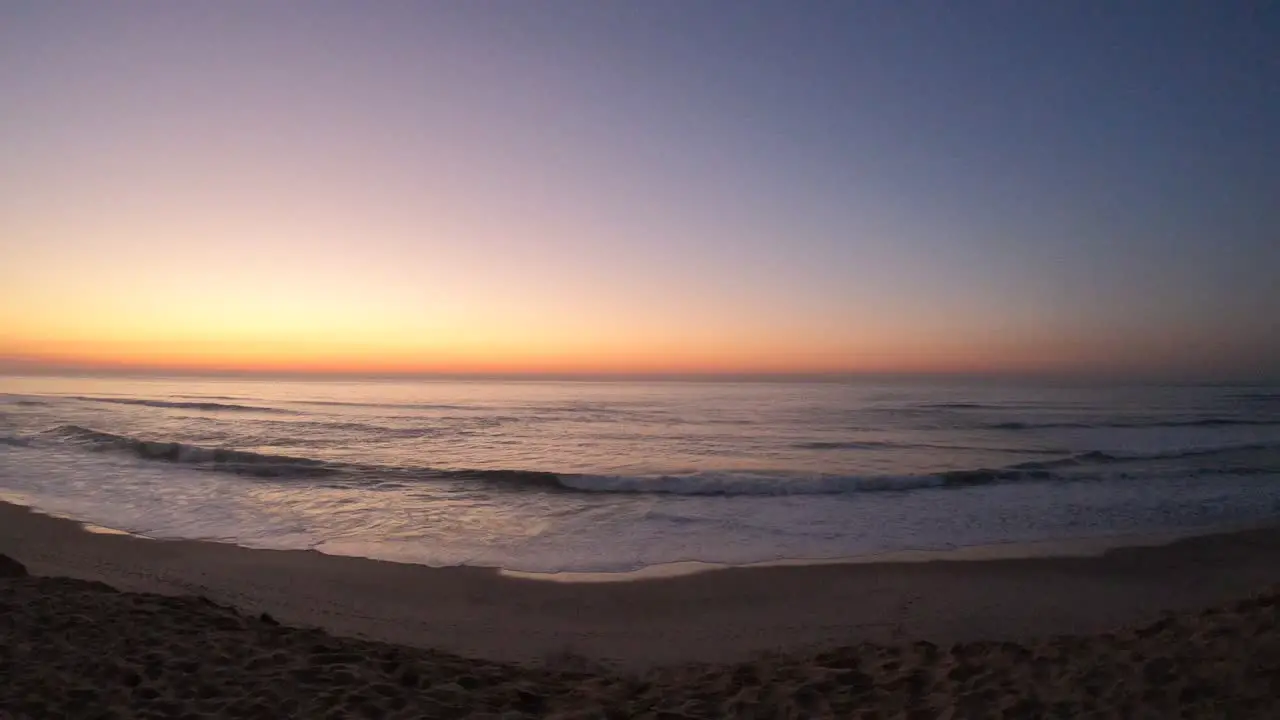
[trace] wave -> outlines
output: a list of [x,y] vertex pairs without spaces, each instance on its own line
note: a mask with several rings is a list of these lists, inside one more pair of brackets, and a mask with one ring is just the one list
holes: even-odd
[[437,404],[421,404],[387,403],[340,401],[314,400],[292,400],[291,404],[309,405],[317,406],[382,408],[428,410],[470,410],[483,409],[477,405]]
[[790,448],[799,449],[824,450],[866,450],[889,449],[926,449],[1028,454],[1061,454],[1067,451],[1059,449],[999,447],[941,444],[937,443],[901,443],[889,441],[807,441],[790,444]]
[[1251,393],[1240,393],[1227,396],[1234,400],[1239,400],[1249,402],[1265,403],[1280,402],[1280,392],[1253,392]]
[[984,484],[1031,471],[975,471],[934,476],[823,476],[803,477],[740,473],[698,473],[690,475],[640,476],[616,476],[556,473],[526,470],[484,469],[443,469],[423,467],[388,467],[324,462],[320,460],[150,440],[111,433],[75,425],[60,425],[41,434],[89,450],[123,452],[145,460],[170,462],[223,472],[267,478],[329,477],[376,488],[390,482],[458,481],[500,484],[510,489],[602,493],[656,493],[702,495],[761,495],[841,493],[865,490],[902,490],[927,487]]
[[214,448],[179,442],[150,440],[100,431],[76,425],[61,425],[45,431],[41,435],[90,450],[122,452],[143,459],[195,466],[204,469],[265,478],[339,478],[361,485],[385,489],[389,483],[400,482],[452,480],[497,483],[519,488],[559,488],[559,474],[528,470],[478,469],[445,469],[414,467],[392,467],[334,462],[315,459],[222,448]]
[[939,486],[945,482],[940,476],[860,476],[818,475],[803,477],[792,477],[762,474],[715,472],[702,472],[676,475],[560,475],[559,483],[569,489],[591,493],[697,495],[790,495],[843,494],[862,490],[911,489]]
[[560,475],[560,484],[574,490],[591,493],[748,496],[811,495],[832,495],[865,492],[898,492],[929,488],[968,487],[1006,482],[1055,479],[1051,473],[1037,469],[976,469],[917,475],[829,475],[821,474],[805,476],[725,472],[707,472],[665,475]]
[[994,423],[982,425],[980,429],[1014,431],[1048,429],[1108,429],[1131,428],[1227,427],[1232,426],[1271,426],[1280,425],[1280,419],[1246,419],[1212,417],[1187,420],[1151,421],[1123,421],[1092,423],[1078,422],[1021,422],[1015,421]]
[[[40,435],[90,450],[123,452],[145,460],[183,464],[205,469],[264,478],[297,479],[324,477],[345,487],[353,485],[374,490],[401,487],[414,483],[446,481],[497,484],[510,489],[602,494],[735,495],[807,495],[916,490],[928,488],[953,488],[1033,481],[1079,481],[1108,476],[1099,468],[1121,463],[1208,456],[1235,452],[1280,449],[1280,442],[1191,448],[1157,453],[1113,453],[1094,451],[1043,461],[1029,461],[1001,468],[962,469],[928,474],[906,475],[816,474],[726,471],[636,475],[574,474],[527,470],[491,469],[446,469],[427,467],[394,467],[354,464],[202,446],[178,442],[154,441],[90,429],[76,425],[60,425]],[[4,444],[29,445],[25,438],[0,438]]]
[[360,433],[377,440],[401,438],[422,438],[439,436],[451,431],[458,432],[455,428],[418,426],[402,427],[356,422],[330,422],[322,420],[290,419],[286,420],[266,419],[252,420],[246,427],[259,428],[269,428],[280,431],[284,434],[275,438],[275,442],[289,442],[296,441],[309,442],[316,439],[314,435],[305,435],[306,431],[316,431],[344,433],[339,437],[351,438],[346,433]]
[[[1085,452],[1053,460],[1024,462],[1003,468],[986,468],[946,471],[933,474],[909,475],[794,475],[765,473],[703,472],[683,474],[625,475],[560,475],[560,484],[574,490],[593,493],[667,494],[682,495],[804,495],[888,491],[903,491],[927,488],[953,488],[1033,481],[1080,481],[1095,480],[1104,476],[1088,470],[1093,467],[1126,463],[1210,456],[1229,453],[1280,449],[1280,443],[1257,443],[1186,449],[1174,451],[1146,453],[1110,453],[1098,451]],[[1075,470],[1068,474],[1052,472],[1068,468]]]
[[330,475],[338,471],[328,463],[319,460],[219,448],[212,448],[178,442],[153,441],[99,431],[75,425],[62,425],[42,433],[89,449],[122,451],[143,459],[201,466],[220,471],[266,478]]
[[495,483],[519,488],[530,489],[565,490],[564,478],[574,476],[542,471],[494,469],[466,469],[442,470],[425,468],[416,470],[412,469],[403,471],[417,479],[441,479]]
[[[512,489],[602,494],[737,495],[806,495],[882,491],[902,491],[925,488],[970,486],[1050,476],[1040,468],[956,471],[933,475],[897,476],[816,475],[806,476],[733,472],[703,472],[679,475],[616,475],[566,474],[521,470],[392,468],[331,464],[316,460],[212,448],[175,442],[157,442],[99,431],[75,425],[62,425],[42,433],[92,450],[125,452],[143,459],[193,465],[213,470],[266,478],[294,478],[342,475],[373,490],[403,487],[403,483],[447,480],[498,484]],[[0,437],[0,444],[29,445],[25,439]]]
[[210,411],[225,411],[256,412],[280,414],[297,414],[293,411],[279,408],[212,402],[167,401],[136,398],[112,398],[81,396],[67,396],[71,399],[83,401],[166,408],[188,409]]
[[943,403],[929,403],[913,406],[917,408],[932,409],[996,409],[1001,406],[969,402],[945,402]]
[[798,449],[885,449],[919,447],[915,445],[897,443],[885,441],[810,441],[794,443],[790,447]]
[[40,400],[36,400],[26,396],[9,394],[0,394],[0,398],[6,404],[20,406],[40,406],[48,404]]
[[1168,451],[1122,453],[1118,452],[1091,451],[1053,460],[1024,462],[1010,467],[1015,470],[1043,470],[1092,464],[1102,465],[1151,461],[1185,459],[1235,453],[1274,450],[1280,449],[1280,443],[1246,443],[1205,447],[1194,447]]

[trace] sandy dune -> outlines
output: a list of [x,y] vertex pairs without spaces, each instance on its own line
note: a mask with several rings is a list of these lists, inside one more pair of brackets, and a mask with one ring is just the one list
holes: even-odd
[[119,592],[99,582],[36,577],[0,580],[0,711],[16,717],[195,717],[549,718],[894,717],[1280,717],[1280,591],[1193,615],[1172,616],[1142,628],[1092,636],[1066,636],[1027,643],[974,642],[942,647],[926,642],[842,647],[813,655],[774,655],[741,663],[660,668],[637,674],[565,667],[573,658],[527,666],[497,663],[428,650],[332,636],[322,630],[285,628],[268,617],[247,617],[205,599]]

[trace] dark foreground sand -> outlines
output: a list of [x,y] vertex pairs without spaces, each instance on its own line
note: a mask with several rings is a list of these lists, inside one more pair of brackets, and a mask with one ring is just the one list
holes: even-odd
[[[1280,592],[1264,590],[1280,584],[1280,531],[1258,530],[1181,541],[1168,546],[1114,551],[1102,557],[979,562],[794,567],[730,570],[668,580],[613,585],[571,585],[507,579],[485,570],[424,568],[299,552],[265,552],[205,543],[152,541],[82,532],[77,525],[0,504],[0,549],[36,574],[79,577],[0,578],[0,717],[621,717],[1153,717],[1280,717]],[[349,638],[289,625],[319,625]]]

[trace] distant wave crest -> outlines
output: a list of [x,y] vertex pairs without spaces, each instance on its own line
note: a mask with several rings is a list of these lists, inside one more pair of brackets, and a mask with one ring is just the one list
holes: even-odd
[[445,404],[393,403],[360,402],[346,401],[312,400],[293,400],[293,404],[327,407],[352,407],[406,409],[411,410],[476,410],[479,406],[469,405]]
[[[1260,443],[1184,449],[1178,451],[1127,454],[1092,451],[1052,460],[1025,462],[1003,468],[984,468],[919,475],[778,475],[766,473],[708,472],[656,475],[562,475],[559,483],[573,490],[596,493],[650,493],[684,495],[801,495],[910,490],[926,488],[964,487],[1031,481],[1068,481],[1097,479],[1099,475],[1088,470],[1118,464],[1216,455],[1228,453],[1280,449],[1280,445]],[[1054,471],[1068,468],[1076,471],[1065,475]]]
[[6,404],[23,407],[30,407],[41,406],[47,404],[43,401],[34,399],[27,396],[4,393],[0,393],[0,400]]
[[1280,392],[1252,392],[1250,393],[1240,393],[1230,396],[1233,400],[1239,400],[1248,402],[1267,403],[1280,402]]
[[797,449],[816,450],[872,450],[927,449],[1015,453],[1024,454],[1060,454],[1065,451],[1034,448],[977,446],[934,443],[909,443],[886,441],[804,441],[791,444],[790,447]]
[[1123,453],[1117,452],[1090,451],[1055,460],[1026,462],[1015,465],[1013,469],[1023,470],[1032,469],[1038,470],[1078,466],[1088,464],[1104,465],[1159,460],[1171,460],[1210,456],[1233,453],[1272,450],[1280,449],[1280,444],[1272,443],[1243,443],[1214,446],[1192,447],[1168,451]]
[[1233,426],[1267,426],[1280,425],[1280,419],[1250,419],[1211,417],[1184,420],[1122,421],[1090,423],[1084,422],[1025,422],[1013,421],[984,424],[981,429],[1014,431],[1048,429],[1109,429],[1132,428],[1224,427]]
[[979,403],[967,402],[945,402],[941,403],[927,403],[914,406],[919,408],[932,409],[991,409],[1000,407],[998,406]]
[[798,449],[888,449],[910,447],[913,445],[883,441],[807,441],[795,443],[790,447]]

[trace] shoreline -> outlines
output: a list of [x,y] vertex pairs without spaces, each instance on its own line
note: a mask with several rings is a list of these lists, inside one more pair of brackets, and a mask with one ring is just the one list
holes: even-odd
[[646,566],[635,570],[612,572],[590,572],[572,571],[545,573],[494,568],[501,576],[535,581],[574,584],[642,582],[736,569],[757,569],[806,566],[906,564],[913,563],[963,563],[1014,560],[1099,557],[1113,550],[1158,547],[1193,538],[1280,527],[1280,517],[1272,522],[1228,525],[1153,533],[1118,534],[1026,542],[995,543],[936,550],[899,550],[831,558],[788,558],[735,565],[700,561],[683,561]]
[[102,525],[40,508],[11,493],[0,492],[0,505],[25,509],[34,514],[74,523],[89,534],[116,535],[158,542],[196,542],[230,546],[244,549],[284,552],[314,552],[325,555],[440,569],[459,567],[494,572],[503,578],[567,584],[627,583],[669,579],[735,569],[757,569],[804,566],[857,565],[946,562],[983,562],[987,561],[1098,557],[1114,550],[1168,545],[1185,539],[1280,527],[1280,515],[1268,521],[1216,525],[1146,533],[1122,533],[1031,541],[1012,541],[939,549],[911,549],[882,551],[853,556],[783,558],[738,564],[689,560],[660,563],[621,571],[523,571],[494,566],[465,565],[457,566],[436,566],[354,554],[331,553],[315,549],[282,549],[257,547],[219,540],[157,537]]
[[1280,584],[1280,526],[1182,538],[1160,546],[1111,548],[1093,556],[990,558],[978,562],[892,561],[737,567],[639,582],[589,583],[549,582],[506,576],[496,570],[466,567],[436,568],[305,551],[259,550],[202,541],[144,539],[127,535],[91,533],[73,521],[40,514],[21,506],[0,502],[0,551],[26,564],[32,573],[104,582],[123,591],[202,596],[253,615],[265,612],[290,625],[322,628],[333,634],[441,650],[496,661],[526,663],[568,653],[618,668],[639,669],[696,662],[737,662],[771,652],[798,653],[865,642],[926,640],[937,643],[1026,640],[1057,635],[1097,633],[1156,620],[1165,612],[1187,612],[1231,601]]

